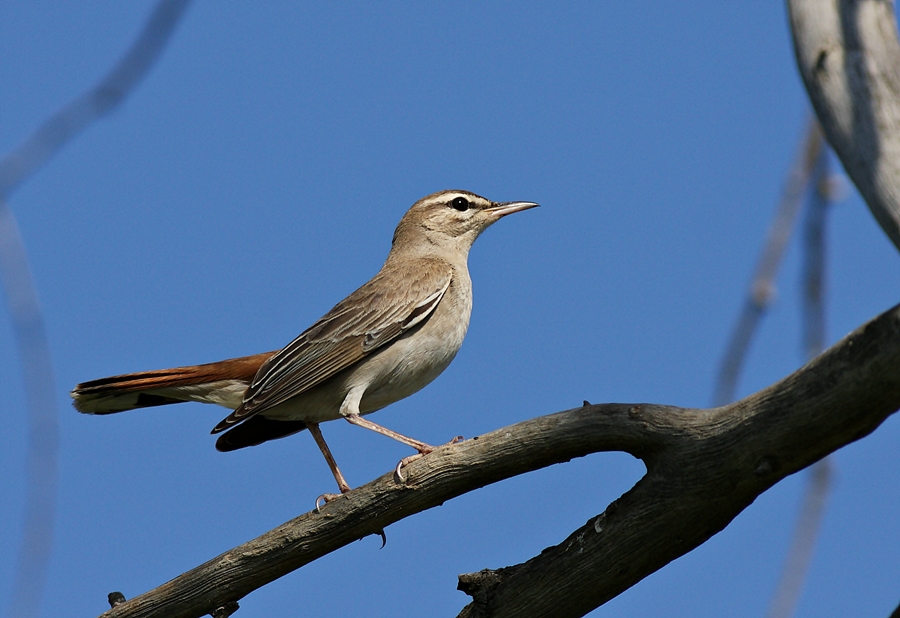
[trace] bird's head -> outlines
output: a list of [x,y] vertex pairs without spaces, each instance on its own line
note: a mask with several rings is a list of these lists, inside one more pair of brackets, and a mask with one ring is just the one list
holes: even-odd
[[511,202],[497,203],[467,191],[457,190],[445,190],[426,196],[415,203],[402,218],[396,229],[391,251],[430,252],[437,250],[461,251],[465,255],[481,232],[504,216],[538,206],[532,202]]

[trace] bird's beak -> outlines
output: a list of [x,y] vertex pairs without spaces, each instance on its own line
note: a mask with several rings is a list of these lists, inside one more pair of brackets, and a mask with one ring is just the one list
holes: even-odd
[[513,202],[497,203],[485,211],[493,215],[498,219],[509,214],[540,206],[536,203],[520,201],[521,202]]

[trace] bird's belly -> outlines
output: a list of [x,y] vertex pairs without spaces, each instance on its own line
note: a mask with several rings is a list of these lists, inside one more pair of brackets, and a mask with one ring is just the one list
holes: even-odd
[[359,376],[354,376],[350,383],[359,383],[361,379],[370,382],[360,402],[360,413],[365,414],[373,412],[413,394],[427,385],[445,370],[457,353],[460,345],[447,345],[453,342],[442,342],[424,341],[415,337],[399,340],[385,352],[382,363],[373,372],[361,371]]
[[[361,366],[358,374],[352,378],[350,384],[368,384],[360,404],[361,414],[370,413],[413,394],[434,380],[452,361],[462,344],[468,325],[470,305],[463,308],[448,306],[439,306],[434,316],[420,329],[407,334],[380,351],[369,368]],[[449,312],[454,319],[447,319],[445,312]]]

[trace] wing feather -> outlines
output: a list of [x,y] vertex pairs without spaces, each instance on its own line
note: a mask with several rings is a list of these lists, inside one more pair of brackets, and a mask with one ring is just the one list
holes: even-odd
[[[216,433],[300,394],[312,388],[362,360],[369,354],[423,323],[432,315],[452,282],[452,270],[447,264],[436,260],[420,259],[410,266],[386,264],[380,273],[332,309],[284,348],[267,359],[260,368],[244,396],[243,404],[212,430]],[[394,281],[404,281],[408,284],[402,289],[397,288]]]

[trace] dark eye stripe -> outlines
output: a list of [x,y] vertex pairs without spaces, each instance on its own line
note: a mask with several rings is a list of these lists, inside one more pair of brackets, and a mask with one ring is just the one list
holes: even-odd
[[455,209],[459,211],[466,211],[470,207],[470,203],[466,198],[462,197],[457,197],[451,201],[451,206]]

